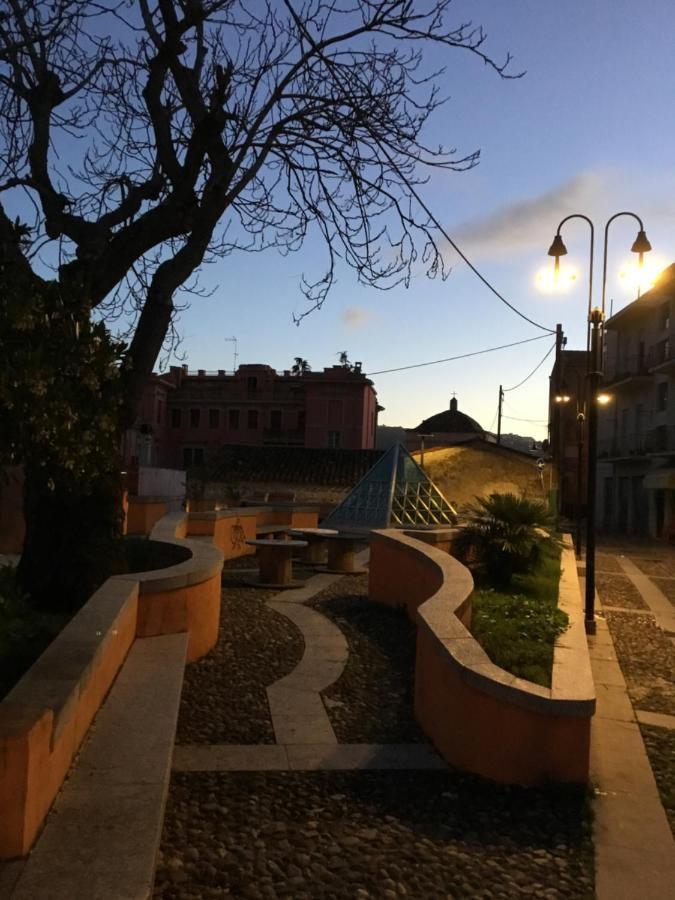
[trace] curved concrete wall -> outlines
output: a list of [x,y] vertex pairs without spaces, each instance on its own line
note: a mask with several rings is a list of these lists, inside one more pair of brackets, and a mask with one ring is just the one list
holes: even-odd
[[111,577],[95,593],[0,704],[0,859],[27,854],[84,738],[93,719],[115,679],[135,638],[188,631],[187,659],[197,659],[211,648],[217,639],[220,608],[220,575],[223,557],[219,550],[208,543],[182,540],[186,527],[186,516],[180,513],[167,516],[152,530],[156,539],[182,545],[193,553],[190,559],[165,569]]
[[595,696],[583,623],[583,615],[573,552],[568,542],[563,553],[559,604],[570,616],[570,627],[556,642],[551,689],[544,688],[511,675],[492,663],[469,631],[473,580],[468,570],[452,557],[427,544],[392,530],[372,533],[369,590],[371,600],[394,606],[405,606],[418,625],[415,683],[415,711],[418,721],[444,758],[454,765],[501,782],[530,785],[553,781],[584,783],[588,780],[591,718],[595,708]]

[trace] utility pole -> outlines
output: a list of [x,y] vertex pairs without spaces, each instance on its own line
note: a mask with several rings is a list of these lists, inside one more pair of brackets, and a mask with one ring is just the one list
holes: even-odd
[[497,444],[500,445],[501,443],[502,409],[503,402],[504,396],[504,392],[501,384],[499,387],[498,412],[497,437]]

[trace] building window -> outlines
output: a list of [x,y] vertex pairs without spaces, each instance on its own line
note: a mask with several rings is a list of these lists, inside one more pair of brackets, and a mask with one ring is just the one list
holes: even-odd
[[272,410],[270,413],[270,426],[271,430],[278,431],[282,430],[282,414],[281,410]]
[[156,418],[157,424],[161,424],[162,420],[163,410],[163,405],[162,400],[157,400],[157,413]]
[[299,431],[304,431],[306,423],[306,410],[301,410],[298,412],[297,425]]
[[217,409],[209,409],[209,426],[211,429],[215,429],[219,428],[220,422],[220,411]]
[[185,469],[187,469],[194,465],[195,466],[202,465],[204,461],[204,448],[193,448],[187,447],[183,449],[183,465]]
[[328,431],[328,448],[340,448],[340,431]]
[[663,304],[660,310],[660,325],[662,329],[670,329],[670,302],[668,301]]
[[258,410],[248,410],[247,417],[247,426],[249,430],[256,430],[258,427]]
[[229,430],[234,431],[239,430],[239,409],[230,409],[228,412],[228,426]]
[[182,423],[181,408],[173,408],[171,411],[171,422],[172,428],[180,428]]
[[249,392],[255,392],[257,389],[257,376],[249,376],[247,379],[247,388]]
[[657,384],[657,411],[664,411],[667,409],[668,399],[668,382],[666,381]]
[[200,423],[200,409],[190,409],[190,426],[193,428],[198,428]]

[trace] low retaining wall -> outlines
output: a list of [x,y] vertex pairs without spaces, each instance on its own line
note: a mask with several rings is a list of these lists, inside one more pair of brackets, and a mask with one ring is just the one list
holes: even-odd
[[221,552],[208,543],[185,540],[186,514],[179,513],[167,516],[153,529],[152,538],[185,546],[193,553],[190,559],[165,569],[112,577],[84,605],[0,705],[0,858],[10,858],[28,853],[94,717],[116,677],[135,638],[188,631],[188,660],[197,659],[209,650],[217,639],[220,608],[220,576],[223,559]]
[[583,612],[571,542],[567,540],[563,554],[559,605],[570,617],[570,627],[556,642],[550,690],[511,675],[492,663],[470,633],[472,576],[463,565],[440,550],[393,530],[373,532],[371,542],[369,597],[373,601],[406,608],[418,625],[415,682],[415,713],[420,725],[446,760],[453,765],[500,782],[533,785],[549,781],[587,783],[589,771],[590,725],[595,708],[595,695],[583,622]]
[[225,559],[232,559],[237,557],[255,553],[255,548],[246,544],[246,540],[252,540],[256,538],[256,528],[258,520],[258,513],[256,508],[229,508],[220,510],[201,512],[189,512],[187,523],[187,531],[190,536],[212,536],[214,545],[223,553]]
[[148,535],[159,520],[168,512],[169,502],[166,498],[156,497],[128,496],[128,507],[126,511],[126,532],[131,535]]

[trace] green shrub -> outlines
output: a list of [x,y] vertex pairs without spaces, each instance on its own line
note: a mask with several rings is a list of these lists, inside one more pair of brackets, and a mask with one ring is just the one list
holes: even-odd
[[549,530],[553,527],[552,517],[544,505],[513,494],[493,494],[488,497],[476,498],[476,503],[466,509],[455,546],[455,552],[470,568],[484,574],[491,586],[504,588],[509,586],[515,574],[532,571],[539,559],[542,547],[555,541]]
[[10,566],[0,567],[0,700],[6,694],[46,648],[70,618],[66,615],[50,614],[42,612],[33,608],[28,597],[19,586],[16,576],[16,569]]

